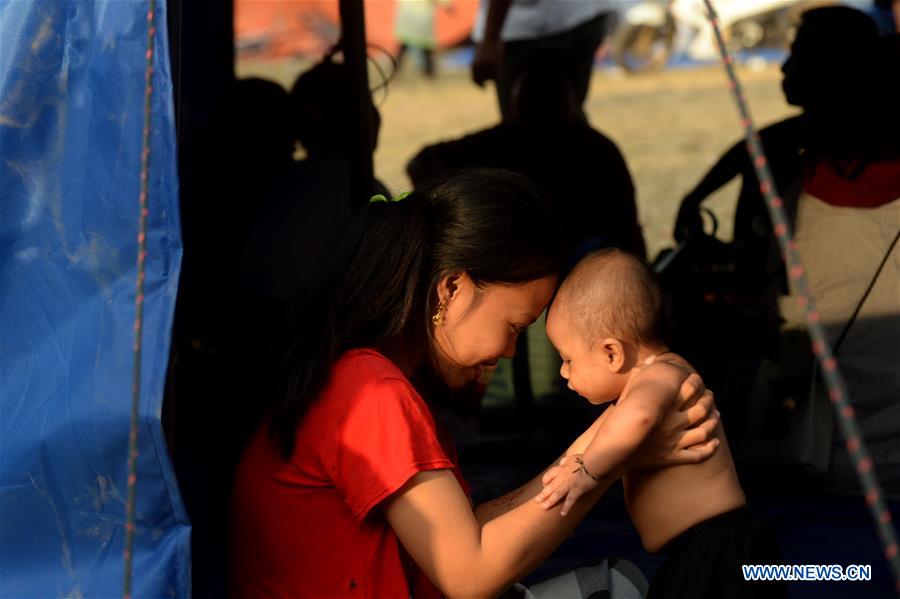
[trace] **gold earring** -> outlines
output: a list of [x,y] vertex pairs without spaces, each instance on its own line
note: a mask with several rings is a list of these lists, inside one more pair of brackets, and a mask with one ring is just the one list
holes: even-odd
[[437,311],[431,318],[433,324],[438,326],[442,325],[444,321],[443,318],[443,311],[445,307],[445,302],[442,300],[439,304]]

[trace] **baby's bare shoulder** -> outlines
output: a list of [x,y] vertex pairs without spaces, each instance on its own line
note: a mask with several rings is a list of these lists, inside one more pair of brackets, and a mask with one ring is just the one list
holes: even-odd
[[689,376],[690,372],[680,364],[659,359],[652,363],[644,366],[634,374],[623,392],[619,403],[640,398],[646,402],[650,402],[661,407],[668,405],[677,395],[683,381]]
[[696,371],[688,361],[680,355],[673,352],[668,352],[655,356],[655,364],[667,364],[678,367],[687,371],[690,373],[695,373]]
[[[636,383],[642,381],[655,381],[672,386],[677,390],[683,381],[694,371],[686,361],[674,354],[666,354],[666,358],[658,360],[644,367],[635,374],[634,380]],[[671,356],[677,359],[667,359]]]

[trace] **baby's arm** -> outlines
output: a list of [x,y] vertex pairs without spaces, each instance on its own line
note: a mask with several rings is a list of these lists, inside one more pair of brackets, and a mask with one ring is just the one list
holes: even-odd
[[578,497],[597,487],[603,478],[598,473],[611,472],[622,466],[628,457],[635,451],[662,419],[676,397],[682,381],[687,375],[687,371],[669,364],[662,363],[649,366],[637,376],[618,403],[607,411],[608,415],[594,438],[585,450],[583,455],[570,455],[556,467],[548,470],[543,480],[545,487],[535,499],[547,509],[565,498],[561,514],[565,515]]

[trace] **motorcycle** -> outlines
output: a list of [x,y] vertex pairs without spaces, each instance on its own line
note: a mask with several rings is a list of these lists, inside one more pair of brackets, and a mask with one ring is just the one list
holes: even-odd
[[[664,67],[673,56],[683,53],[691,60],[704,61],[715,59],[718,55],[714,32],[709,22],[705,0],[646,0],[630,5],[621,15],[622,24],[617,30],[612,42],[611,53],[614,60],[628,72],[652,71]],[[826,0],[714,0],[713,5],[717,13],[723,35],[733,52],[765,46],[784,47],[790,40],[800,14],[809,8],[833,3]]]

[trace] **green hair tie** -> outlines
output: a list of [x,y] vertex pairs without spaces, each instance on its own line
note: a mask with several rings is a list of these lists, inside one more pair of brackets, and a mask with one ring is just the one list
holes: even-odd
[[369,203],[386,202],[398,202],[410,195],[411,191],[406,191],[394,197],[389,200],[386,196],[382,194],[378,194],[374,195],[370,198]]

